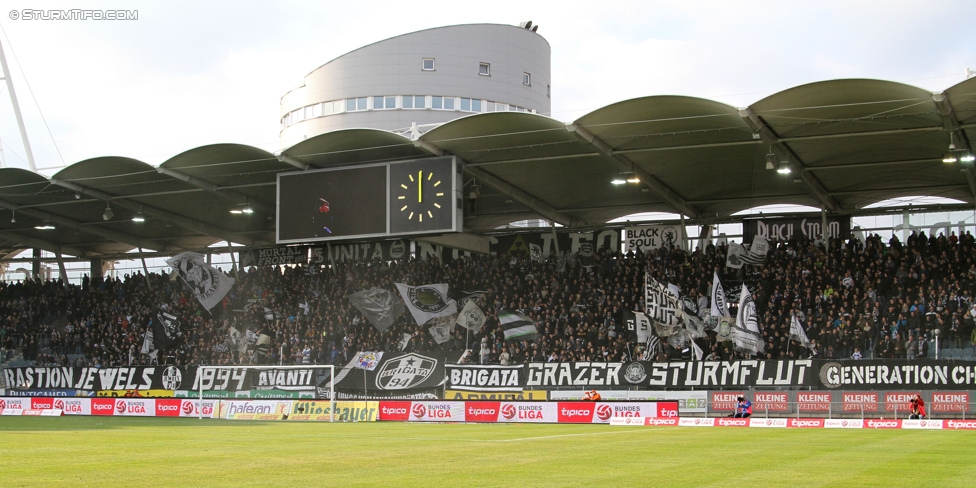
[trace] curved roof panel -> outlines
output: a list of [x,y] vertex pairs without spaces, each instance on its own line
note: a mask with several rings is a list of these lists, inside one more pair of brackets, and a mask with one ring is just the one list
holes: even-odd
[[410,139],[390,132],[374,129],[345,129],[315,136],[282,151],[282,155],[295,159],[314,168],[323,168],[363,163],[415,158],[429,156],[429,153],[416,147]]
[[[116,256],[135,246],[170,253],[183,249],[200,249],[221,239],[257,247],[274,243],[275,176],[280,172],[429,157],[439,154],[455,154],[465,163],[466,231],[482,234],[515,220],[541,218],[578,228],[601,226],[610,219],[640,212],[669,212],[690,216],[689,223],[728,221],[736,211],[769,204],[799,204],[843,214],[857,212],[868,204],[898,196],[929,195],[958,199],[970,208],[976,201],[976,181],[972,163],[943,164],[942,158],[952,141],[957,155],[970,151],[976,128],[976,78],[937,94],[899,83],[875,80],[831,80],[788,89],[741,109],[710,100],[678,96],[654,96],[622,101],[596,110],[569,124],[525,112],[496,112],[473,115],[446,123],[413,140],[394,133],[371,129],[346,129],[317,136],[290,147],[277,156],[252,146],[218,143],[192,149],[171,158],[158,168],[125,157],[102,157],[79,162],[57,173],[51,180],[21,169],[0,169],[0,212],[16,211],[16,222],[0,217],[0,254],[22,247],[36,247],[87,256]],[[55,230],[35,230],[34,225],[47,220],[57,225]],[[253,206],[254,215],[230,214],[230,210]],[[788,176],[773,171],[783,163],[793,170]],[[130,218],[141,211],[148,220],[136,224]],[[635,184],[610,184],[624,178],[641,180]]]

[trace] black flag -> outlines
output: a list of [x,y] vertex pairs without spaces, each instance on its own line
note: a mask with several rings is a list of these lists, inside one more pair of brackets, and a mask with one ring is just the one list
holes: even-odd
[[172,348],[178,345],[182,339],[181,319],[175,315],[159,309],[152,320],[153,340],[155,347],[163,350]]

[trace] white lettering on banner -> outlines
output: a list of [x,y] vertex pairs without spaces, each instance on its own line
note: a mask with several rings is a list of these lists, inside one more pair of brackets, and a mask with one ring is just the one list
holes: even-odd
[[[787,219],[769,219],[769,221],[761,220],[756,220],[757,230],[757,234],[769,240],[774,239],[784,242],[789,241],[795,233],[795,224]],[[799,223],[799,229],[804,237],[814,239],[822,236],[822,225],[820,221],[802,219]],[[828,221],[828,236],[831,238],[838,238],[841,233],[841,222],[834,220]]]
[[[908,364],[891,366],[878,364],[858,365],[859,366],[842,365],[837,362],[828,362],[821,367],[820,374],[821,383],[828,388],[836,388],[852,385],[945,385],[949,384],[950,372],[947,365],[930,365]],[[973,379],[976,375],[976,370],[971,366],[955,366],[951,374],[955,384],[972,384]],[[968,375],[971,371],[973,376]]]
[[807,371],[813,367],[813,360],[789,360],[763,361],[747,360],[726,362],[716,361],[667,362],[651,363],[646,382],[640,384],[655,387],[717,386],[722,387],[755,386],[803,386],[807,379]]
[[219,370],[198,368],[194,380],[191,390],[198,391],[201,387],[201,382],[204,391],[245,390],[246,369],[221,369]]
[[510,368],[494,368],[490,369],[476,368],[453,368],[449,367],[450,371],[449,376],[451,385],[457,387],[520,387],[519,373],[522,367]]
[[679,224],[679,226],[646,226],[628,227],[624,229],[624,247],[627,252],[639,249],[644,250],[653,250],[661,248],[662,246],[669,245],[678,248],[683,248],[683,242],[684,240],[682,228]]
[[575,362],[577,363],[528,363],[526,386],[604,386],[619,385],[619,372],[623,365],[622,363]]
[[50,389],[111,390],[147,390],[153,387],[152,378],[157,368],[149,367],[88,368],[78,368],[76,381],[76,368],[70,367],[27,367],[25,368],[12,368],[4,370],[4,375],[7,385],[17,385],[23,388]]

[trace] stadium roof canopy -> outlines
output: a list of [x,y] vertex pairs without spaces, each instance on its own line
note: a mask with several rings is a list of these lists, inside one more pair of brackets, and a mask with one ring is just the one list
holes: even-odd
[[[727,221],[737,211],[768,204],[794,204],[822,208],[833,214],[861,213],[866,205],[894,197],[924,195],[958,199],[971,209],[976,202],[973,162],[942,163],[952,144],[956,157],[971,153],[976,131],[976,77],[938,94],[896,82],[854,79],[817,82],[782,91],[741,109],[706,99],[678,96],[653,96],[619,102],[594,111],[569,124],[531,113],[497,112],[466,116],[438,127],[413,140],[388,132],[369,129],[340,130],[305,140],[277,155],[247,145],[217,144],[190,149],[155,167],[126,157],[100,157],[72,164],[50,178],[22,169],[0,169],[0,258],[30,246],[85,258],[116,258],[133,249],[169,254],[186,249],[201,249],[223,240],[255,247],[274,244],[276,173],[454,154],[465,162],[465,196],[474,191],[478,197],[465,216],[465,231],[480,235],[513,221],[542,218],[575,228],[597,227],[612,219],[640,212],[674,212],[696,223]],[[777,168],[786,160],[793,173],[784,175],[768,168],[767,161]],[[639,178],[640,183],[613,185],[611,179]],[[248,205],[255,213],[230,213]],[[131,220],[140,213],[145,222]]]

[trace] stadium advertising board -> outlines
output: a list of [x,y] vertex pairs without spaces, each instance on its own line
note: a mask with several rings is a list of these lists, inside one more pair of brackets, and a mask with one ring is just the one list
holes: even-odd
[[[709,393],[703,390],[695,391],[660,391],[638,390],[597,390],[603,400],[614,401],[632,401],[677,402],[679,411],[682,414],[707,412]],[[549,400],[581,400],[587,390],[553,390],[548,392]]]
[[832,392],[810,391],[801,391],[796,393],[799,412],[827,412],[831,410]]
[[445,390],[443,399],[448,400],[462,400],[466,401],[477,400],[532,401],[544,401],[549,400],[549,392],[545,390],[525,390],[503,391],[485,391],[453,390]]
[[929,403],[929,410],[934,413],[937,412],[969,412],[969,392],[965,391],[936,391],[932,393],[931,403]]
[[250,400],[244,401],[229,400],[225,401],[218,401],[213,411],[212,418],[219,418],[233,420],[282,420],[292,412],[292,401],[284,400]]
[[678,418],[677,402],[526,402],[480,401],[457,402],[447,401],[379,401],[379,420],[399,421],[442,422],[475,422],[580,423],[601,423],[608,424],[614,418]]
[[[335,421],[376,421],[378,417],[378,409],[379,403],[375,401],[340,401],[335,403]],[[329,421],[333,414],[329,401],[295,401],[292,407],[292,412],[287,420],[318,421]]]

